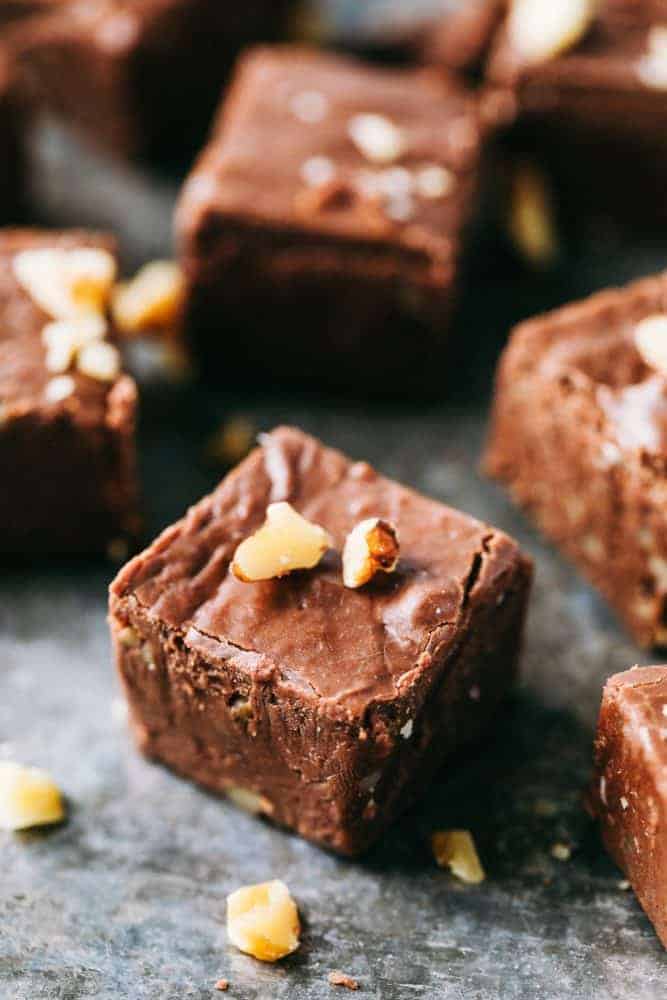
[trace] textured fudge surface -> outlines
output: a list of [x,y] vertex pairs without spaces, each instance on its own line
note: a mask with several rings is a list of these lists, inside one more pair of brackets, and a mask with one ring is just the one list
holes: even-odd
[[[508,536],[379,476],[366,463],[354,463],[296,430],[283,427],[264,437],[261,446],[207,498],[123,569],[112,586],[111,607],[120,665],[140,743],[145,751],[218,791],[233,785],[250,787],[272,805],[264,811],[307,836],[350,854],[362,850],[421,786],[445,754],[476,737],[512,682],[531,567]],[[267,503],[284,499],[329,531],[339,552],[346,534],[361,518],[378,515],[395,522],[402,543],[398,572],[355,592],[342,586],[340,559],[332,550],[315,570],[264,583],[242,584],[228,570],[236,545],[263,522]],[[253,720],[246,734],[235,715],[242,700]],[[122,642],[127,622],[141,635],[143,645]],[[418,783],[413,781],[416,762],[423,764]],[[146,670],[145,643],[154,669]],[[186,677],[185,695],[178,682]]]
[[600,823],[603,837],[607,849],[627,875],[638,898],[653,923],[660,938],[667,948],[667,666],[651,666],[629,670],[611,677],[604,690],[595,745],[595,771],[589,802]]
[[665,642],[665,605],[667,598],[667,520],[665,516],[667,439],[667,379],[646,366],[635,345],[634,334],[638,321],[667,310],[667,276],[661,275],[634,283],[625,289],[605,291],[581,303],[523,323],[515,330],[498,372],[492,427],[486,461],[489,472],[509,485],[514,499],[529,510],[549,537],[555,539],[611,601],[642,644]]
[[47,388],[54,376],[46,367],[41,331],[51,319],[19,284],[13,270],[14,255],[27,249],[96,247],[115,253],[114,240],[106,235],[81,231],[51,232],[28,229],[0,229],[0,457],[4,469],[13,469],[0,492],[0,551],[18,553],[42,549],[47,552],[101,550],[115,536],[134,535],[137,527],[137,491],[134,473],[134,424],[137,392],[133,379],[123,373],[109,384],[72,370],[67,373],[74,381],[74,392],[55,402],[48,398]]

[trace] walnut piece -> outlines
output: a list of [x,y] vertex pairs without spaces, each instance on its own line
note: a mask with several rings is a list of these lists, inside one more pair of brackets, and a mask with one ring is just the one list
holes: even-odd
[[42,340],[46,348],[45,365],[50,372],[63,373],[71,366],[79,351],[87,344],[103,339],[107,331],[106,321],[100,314],[90,313],[50,322],[42,329]]
[[111,254],[104,250],[93,248],[84,248],[69,250],[54,248],[44,248],[22,251],[13,257],[13,270],[17,281],[43,311],[57,319],[64,319],[90,312],[99,313],[106,309],[116,275],[116,263]]
[[11,830],[19,830],[41,825],[47,825],[59,822],[64,818],[65,812],[61,793],[49,775],[42,770],[3,760],[0,764],[0,829]]
[[401,157],[405,150],[405,140],[401,129],[390,120],[382,115],[367,113],[361,113],[350,117],[348,124],[348,134],[357,148],[367,160],[376,163],[392,163]]
[[226,789],[225,795],[237,806],[252,815],[271,814],[273,811],[273,805],[268,799],[253,791],[242,787],[233,786]]
[[454,876],[469,884],[477,884],[483,882],[486,876],[478,856],[474,841],[469,831],[465,830],[453,830],[449,831],[438,831],[432,835],[432,850],[437,864],[441,867],[448,867]]
[[667,314],[653,314],[640,321],[636,326],[634,332],[635,345],[640,355],[647,366],[662,374],[667,375]]
[[229,939],[239,950],[265,962],[274,962],[295,951],[299,945],[300,925],[297,907],[285,884],[280,879],[264,883],[240,888],[227,897],[227,931]]
[[529,263],[542,267],[553,263],[558,251],[558,242],[551,195],[545,176],[531,164],[523,164],[516,170],[513,180],[510,205],[509,228],[510,237],[517,250]]
[[396,529],[388,522],[378,518],[370,518],[359,522],[346,538],[342,557],[344,586],[352,589],[360,587],[367,583],[379,572],[390,573],[396,569],[399,555],[399,543]]
[[340,986],[356,992],[359,988],[359,984],[354,978],[338,970],[333,970],[328,975],[328,981],[331,986]]
[[104,341],[95,341],[83,346],[79,351],[77,357],[77,367],[81,373],[97,380],[111,382],[115,380],[120,373],[121,365],[120,353],[114,345]]
[[530,62],[540,62],[553,58],[574,46],[587,32],[591,26],[596,12],[596,0],[556,0],[550,3],[545,0],[513,0],[507,25],[510,41],[524,59]]
[[662,90],[667,89],[667,27],[660,25],[654,25],[648,32],[646,53],[641,57],[637,65],[637,74],[642,83],[651,89]]
[[184,277],[179,265],[172,261],[158,260],[145,265],[130,282],[117,284],[112,296],[112,313],[119,332],[129,335],[136,335],[147,332],[170,333],[178,328],[182,311],[185,291]]
[[237,547],[231,567],[233,574],[242,582],[253,582],[272,579],[284,576],[295,570],[310,569],[317,565],[326,551],[332,544],[331,537],[323,528],[310,522],[300,514],[287,502],[272,503],[267,507],[266,520],[262,527]]

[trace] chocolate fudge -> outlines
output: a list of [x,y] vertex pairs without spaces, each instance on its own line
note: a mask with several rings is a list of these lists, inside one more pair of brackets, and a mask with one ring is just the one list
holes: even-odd
[[[142,752],[216,792],[225,794],[309,839],[344,854],[355,855],[367,848],[408,803],[422,792],[435,769],[461,747],[477,739],[494,716],[514,679],[531,569],[515,542],[503,533],[382,477],[364,462],[354,462],[298,430],[282,427],[261,438],[261,444],[219,486],[122,569],[110,589],[110,617],[118,669],[128,700],[134,733]],[[333,546],[316,568],[257,583],[241,582],[229,568],[238,544],[263,524],[268,503],[284,500],[330,533]],[[347,533],[362,519],[376,516],[394,521],[402,553],[397,569],[356,590],[344,587],[339,556]]]
[[598,819],[606,848],[627,877],[663,944],[667,948],[667,666],[650,666],[628,670],[611,677],[605,685],[595,743],[595,771],[588,802],[591,812]]
[[667,272],[620,289],[602,292],[583,302],[522,323],[514,332],[499,367],[489,445],[485,464],[489,473],[507,485],[514,498],[611,603],[640,644],[648,646],[667,642],[667,369],[646,350],[666,342]]
[[510,15],[496,37],[487,68],[487,78],[495,84],[511,88],[517,96],[523,126],[515,141],[525,156],[532,151],[548,168],[557,188],[563,218],[581,225],[582,217],[603,215],[622,223],[662,225],[667,217],[667,200],[664,195],[667,178],[667,9],[665,0],[604,0],[591,6],[591,16],[556,53],[535,58],[521,49]]
[[229,373],[231,363],[251,364],[254,373],[267,372],[273,377],[362,386],[367,393],[388,392],[409,381],[443,376],[435,362],[444,344],[455,301],[459,261],[466,231],[476,203],[480,154],[487,129],[476,98],[458,83],[435,72],[375,68],[350,59],[293,46],[251,50],[242,60],[207,147],[185,185],[177,212],[177,237],[189,287],[186,317],[191,336],[208,373]]
[[251,0],[240,5],[213,0],[52,0],[42,3],[40,12],[14,25],[7,36],[17,56],[26,89],[35,102],[58,115],[100,145],[122,156],[177,156],[199,143],[207,128],[228,70],[239,49],[251,40],[270,38],[282,22],[288,0]]
[[[44,310],[17,278],[16,261],[22,252],[41,249],[74,250],[91,247],[115,254],[114,241],[102,234],[79,232],[52,232],[23,229],[0,229],[0,481],[0,557],[43,554],[97,553],[117,549],[137,532],[137,494],[134,465],[134,424],[137,393],[133,380],[123,373],[102,379],[91,374],[93,367],[89,362],[86,374],[73,364],[67,371],[61,363],[56,374],[49,360],[44,330],[54,317]],[[108,345],[101,348],[102,359],[114,356]]]

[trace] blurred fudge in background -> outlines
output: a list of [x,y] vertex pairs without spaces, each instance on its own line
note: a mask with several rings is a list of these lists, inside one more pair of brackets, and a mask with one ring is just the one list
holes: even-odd
[[176,227],[181,259],[190,286],[185,316],[193,341],[209,372],[228,371],[230,363],[249,363],[275,377],[317,379],[317,384],[358,385],[370,393],[387,393],[443,375],[437,366],[456,302],[460,260],[466,236],[478,202],[480,165],[494,122],[495,107],[482,102],[456,79],[429,70],[379,69],[348,58],[297,47],[259,47],[243,57],[211,139],[185,185],[177,211]]
[[11,4],[12,24],[5,29],[5,40],[14,50],[26,92],[35,105],[55,113],[98,144],[123,157],[177,156],[193,148],[203,137],[233,59],[242,46],[252,40],[271,38],[282,25],[288,0],[250,0],[242,4],[226,4],[216,0],[50,0],[21,3],[17,0]]

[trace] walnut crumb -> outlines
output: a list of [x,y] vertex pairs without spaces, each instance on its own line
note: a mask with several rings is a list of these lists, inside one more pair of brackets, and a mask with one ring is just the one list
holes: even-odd
[[477,884],[483,882],[486,876],[478,855],[472,835],[466,830],[452,830],[450,831],[438,831],[432,835],[432,848],[435,859],[439,867],[448,867],[454,876],[469,884]]
[[221,978],[214,985],[214,989],[218,991],[225,992],[229,989],[229,982],[227,979]]
[[1,761],[0,766],[0,829],[15,831],[42,825],[49,825],[62,821],[65,815],[64,803],[60,791],[48,773],[38,769],[21,765],[10,761]]
[[359,990],[359,985],[356,979],[338,970],[333,970],[328,975],[328,981],[330,985],[343,987],[353,991]]
[[185,293],[185,279],[179,266],[174,261],[158,260],[146,264],[131,281],[118,284],[114,290],[112,300],[112,311],[117,328],[124,334],[131,336],[149,332],[166,335],[173,334],[179,328]]
[[227,931],[230,941],[241,951],[265,962],[274,962],[293,952],[299,947],[300,925],[297,907],[289,892],[288,888],[280,879],[264,883],[243,887],[230,894],[227,899]]
[[331,537],[323,528],[309,521],[299,513],[287,501],[268,505],[265,523],[252,535],[246,539],[237,547],[230,570],[238,580],[248,583],[278,578],[297,570],[314,568],[332,543]]
[[551,59],[573,47],[588,31],[592,24],[596,13],[597,0],[560,0],[556,3],[545,4],[544,0],[512,0],[508,24],[508,32],[511,43],[526,62],[537,63]]

